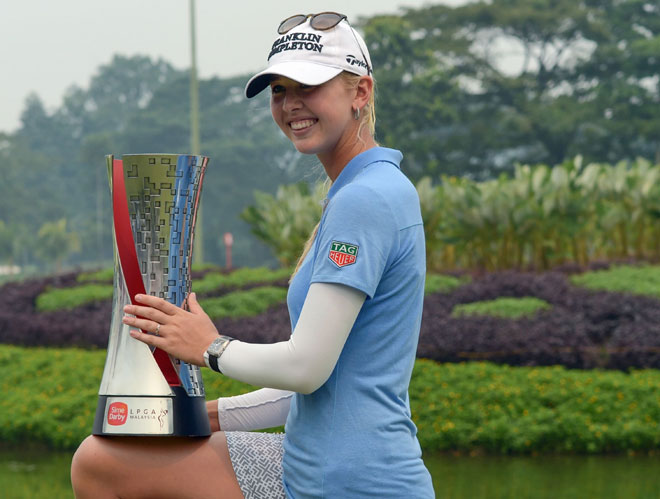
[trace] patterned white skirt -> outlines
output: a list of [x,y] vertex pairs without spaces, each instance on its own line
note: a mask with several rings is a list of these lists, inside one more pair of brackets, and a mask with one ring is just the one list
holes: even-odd
[[234,471],[245,499],[285,499],[285,494],[282,479],[283,433],[244,432],[236,431],[225,432],[229,453]]

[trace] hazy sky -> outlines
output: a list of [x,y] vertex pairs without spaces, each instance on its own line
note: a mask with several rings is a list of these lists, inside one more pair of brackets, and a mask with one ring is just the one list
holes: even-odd
[[[161,57],[180,69],[190,67],[189,0],[0,0],[0,131],[12,131],[17,129],[25,98],[31,92],[37,92],[49,111],[60,105],[66,88],[74,84],[85,88],[100,65],[109,63],[114,54]],[[265,68],[267,50],[276,35],[276,27],[282,19],[293,14],[336,10],[349,16],[349,20],[381,13],[398,13],[401,7],[420,7],[431,4],[459,5],[465,0],[334,0],[276,1],[254,0],[196,0],[197,38],[197,58],[200,77],[207,78],[214,75],[225,77]]]

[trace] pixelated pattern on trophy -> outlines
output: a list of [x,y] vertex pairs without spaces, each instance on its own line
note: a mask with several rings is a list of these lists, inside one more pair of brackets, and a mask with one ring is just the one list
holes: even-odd
[[164,298],[180,307],[191,286],[189,268],[192,250],[192,229],[195,215],[197,194],[200,184],[199,180],[202,170],[194,163],[196,157],[189,157],[193,164],[183,166],[177,163],[176,156],[171,157],[165,156],[134,155],[124,156],[126,192],[138,259],[146,290],[150,294]]

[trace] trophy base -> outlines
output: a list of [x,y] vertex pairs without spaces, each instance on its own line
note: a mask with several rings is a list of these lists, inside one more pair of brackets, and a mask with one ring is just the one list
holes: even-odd
[[211,434],[209,421],[204,397],[197,396],[193,397],[189,396],[183,387],[171,386],[174,396],[146,396],[100,395],[99,397],[92,434],[96,435],[113,436],[176,436],[205,437]]

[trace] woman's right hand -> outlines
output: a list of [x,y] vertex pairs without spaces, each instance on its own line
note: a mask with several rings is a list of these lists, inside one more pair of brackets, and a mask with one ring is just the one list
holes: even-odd
[[220,427],[218,415],[218,404],[217,400],[207,400],[206,403],[207,414],[208,414],[210,426],[212,432],[220,431]]

